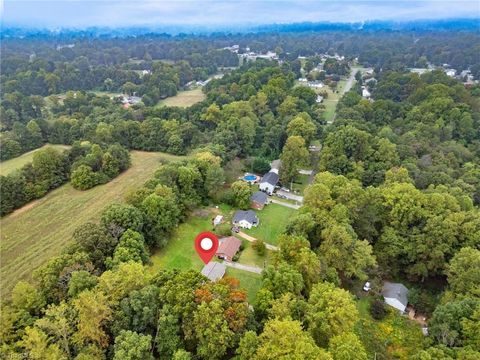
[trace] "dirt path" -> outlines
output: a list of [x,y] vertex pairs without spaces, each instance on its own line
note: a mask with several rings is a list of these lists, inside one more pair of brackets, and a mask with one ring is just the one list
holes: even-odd
[[[257,239],[241,231],[236,234],[248,241],[253,242],[257,240]],[[278,247],[267,243],[265,243],[267,249],[274,251],[278,251],[279,249]]]
[[235,262],[223,261],[223,264],[228,267],[234,268],[254,273],[261,274],[263,270],[264,269],[255,266],[247,265]]

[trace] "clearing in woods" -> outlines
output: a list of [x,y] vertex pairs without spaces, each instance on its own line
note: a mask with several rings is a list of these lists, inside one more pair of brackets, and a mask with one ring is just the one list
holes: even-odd
[[71,146],[65,145],[59,145],[47,144],[42,147],[23,154],[17,157],[4,161],[0,163],[0,175],[7,175],[13,171],[21,168],[28,163],[32,162],[34,153],[41,149],[49,148],[53,148],[61,151],[70,147]]
[[174,106],[186,108],[199,102],[204,100],[206,98],[204,93],[202,92],[202,88],[198,88],[184,91],[179,91],[176,96],[165,98],[167,99],[160,100],[157,106]]
[[71,240],[71,236],[75,228],[88,221],[98,221],[99,215],[108,204],[123,200],[123,196],[129,189],[141,186],[147,180],[151,177],[162,161],[168,161],[180,159],[180,157],[162,153],[131,151],[132,164],[130,168],[108,183],[86,191],[76,190],[68,183],[49,193],[44,197],[28,204],[0,220],[1,234],[0,250],[1,254],[0,274],[2,294],[9,293],[15,284],[22,279],[28,279],[32,271],[54,256],[58,255]]

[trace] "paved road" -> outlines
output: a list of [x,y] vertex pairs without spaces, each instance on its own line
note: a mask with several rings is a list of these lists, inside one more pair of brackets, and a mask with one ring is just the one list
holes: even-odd
[[250,272],[260,274],[262,273],[263,269],[255,266],[247,265],[235,262],[225,261],[223,261],[223,264],[228,267],[234,268]]
[[290,200],[293,200],[298,202],[301,203],[303,202],[303,198],[302,196],[293,194],[293,193],[280,190],[278,190],[277,189],[276,194],[281,195]]
[[[257,240],[257,239],[241,231],[236,234],[248,241],[253,242]],[[267,249],[275,251],[278,251],[279,249],[278,247],[267,243],[265,243]]]
[[354,83],[355,79],[355,75],[360,68],[352,67],[350,75],[345,86],[342,91],[342,95],[343,95],[351,89]]
[[274,199],[270,199],[271,202],[279,205],[295,209],[298,209],[302,206],[294,204],[285,202],[278,200]]

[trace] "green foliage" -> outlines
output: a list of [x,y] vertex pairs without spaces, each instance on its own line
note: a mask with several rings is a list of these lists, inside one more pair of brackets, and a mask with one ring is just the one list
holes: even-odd
[[155,245],[161,247],[165,245],[167,241],[167,237],[173,228],[178,224],[179,220],[180,211],[177,200],[171,188],[160,185],[155,192],[144,199],[141,206],[141,210],[143,211],[145,218],[144,232],[146,241],[148,245]]
[[[317,347],[309,334],[303,331],[300,322],[296,321],[286,320],[282,321],[278,320],[272,320],[267,322],[263,332],[258,336],[256,351],[251,359],[258,360],[271,360],[281,358],[285,358],[298,360],[303,359],[328,360],[332,358],[327,352]],[[244,344],[249,346],[253,345],[251,339],[249,342],[245,341]],[[246,350],[241,351],[246,353]]]
[[86,190],[91,188],[95,186],[100,183],[101,179],[92,169],[92,168],[86,165],[80,165],[72,172],[71,179],[72,186],[77,189],[82,190]]
[[263,256],[265,255],[267,249],[265,243],[261,240],[255,240],[252,244],[252,248],[255,250],[258,255]]
[[251,167],[252,168],[252,172],[260,174],[264,174],[268,172],[270,169],[270,163],[267,159],[260,157],[255,157],[253,160]]
[[447,269],[448,281],[451,289],[456,296],[460,296],[480,297],[480,251],[469,247],[465,247],[455,254],[455,255],[451,260]]
[[282,152],[282,154],[280,158],[282,162],[282,166],[280,174],[281,179],[283,183],[288,184],[296,177],[300,168],[304,166],[308,165],[309,155],[308,151],[306,147],[305,139],[300,136],[290,136],[287,140]]
[[133,206],[123,204],[115,203],[110,205],[101,213],[101,222],[104,227],[109,230],[109,231],[112,236],[119,237],[128,229],[136,231],[141,231],[143,226],[143,217],[141,212]]
[[461,346],[468,342],[471,327],[469,327],[474,316],[478,317],[478,309],[480,304],[478,299],[466,298],[465,299],[456,301],[449,302],[443,305],[438,305],[434,312],[429,324],[429,331],[436,341],[441,344],[452,347],[455,346]]
[[131,331],[122,331],[115,339],[114,349],[114,353],[113,360],[153,360],[154,358],[150,352],[151,344],[151,335],[144,335]]
[[72,273],[71,278],[68,285],[68,297],[74,298],[78,296],[81,292],[85,290],[89,290],[96,286],[98,281],[97,277],[84,270],[79,270],[81,271],[76,271]]
[[340,335],[335,336],[330,339],[328,347],[329,352],[331,353],[334,360],[348,360],[350,359],[367,360],[368,358],[363,345],[355,334],[346,332]]
[[252,194],[252,189],[250,185],[246,182],[241,180],[238,180],[232,184],[231,188],[234,202],[234,205],[239,208],[245,210],[250,208],[250,198]]
[[387,313],[384,302],[382,300],[376,299],[371,303],[370,309],[370,313],[372,317],[376,320],[382,320],[387,314]]
[[336,287],[332,284],[328,283],[320,283],[313,286],[308,302],[306,310],[305,317],[308,329],[317,344],[321,346],[327,345],[330,339],[335,336],[352,331],[355,324],[360,318],[351,294],[344,290]]
[[306,144],[310,144],[316,134],[317,129],[314,123],[308,113],[300,113],[288,123],[287,128],[287,134],[289,137],[294,136],[299,136],[304,139]]
[[136,262],[143,264],[147,263],[149,260],[149,253],[145,245],[145,241],[142,234],[133,230],[129,229],[123,233],[120,239],[118,244],[115,249],[112,258],[107,258],[105,263],[106,263],[107,268],[114,268],[121,264],[121,263]]
[[77,245],[87,254],[94,265],[98,268],[103,269],[105,260],[108,257],[112,255],[118,240],[106,232],[105,228],[93,223],[86,223],[76,228],[73,234],[73,238]]

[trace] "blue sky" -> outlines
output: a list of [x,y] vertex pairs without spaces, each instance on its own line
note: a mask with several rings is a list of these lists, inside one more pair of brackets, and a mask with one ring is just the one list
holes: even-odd
[[50,28],[65,27],[109,26],[114,27],[135,26],[196,25],[209,27],[216,26],[235,26],[276,23],[287,23],[308,21],[315,22],[329,21],[336,22],[349,22],[371,20],[402,20],[480,17],[480,1],[434,0],[427,1],[419,0],[399,1],[385,0],[381,1],[313,0],[287,0],[283,1],[263,0],[252,1],[218,0],[189,1],[183,0],[170,1],[158,0],[82,0],[58,0],[54,1],[32,0],[4,0],[2,22],[8,26],[46,27]]

